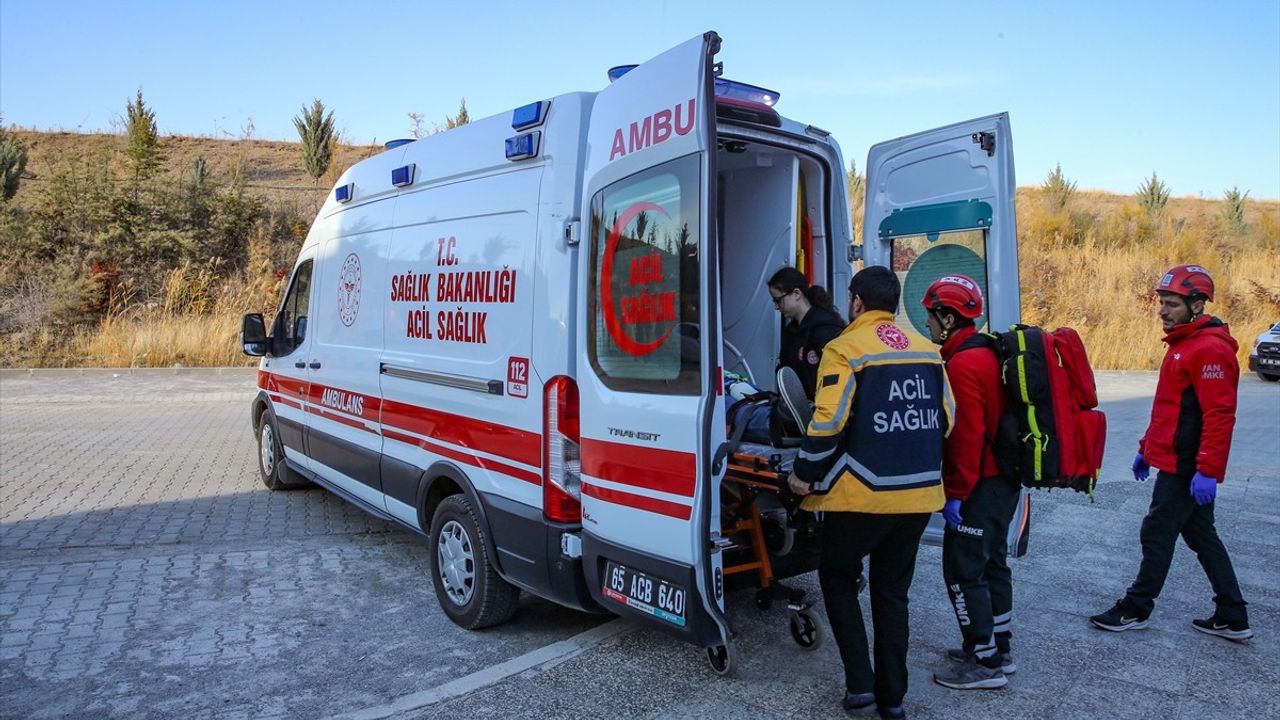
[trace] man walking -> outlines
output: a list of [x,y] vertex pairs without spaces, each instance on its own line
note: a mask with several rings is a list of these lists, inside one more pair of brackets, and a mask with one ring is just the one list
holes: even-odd
[[955,427],[946,439],[943,465],[944,505],[943,573],[962,636],[963,647],[949,650],[948,657],[959,664],[934,675],[935,682],[952,689],[989,689],[1007,686],[1007,675],[1016,671],[1010,648],[1013,592],[1007,558],[1007,532],[1018,502],[1019,486],[1015,479],[1002,476],[996,460],[994,442],[1007,402],[1001,381],[999,363],[990,339],[978,334],[975,322],[983,313],[982,291],[972,279],[960,274],[943,276],[929,286],[921,301],[926,310],[931,339],[940,346],[956,405]]
[[1136,579],[1112,609],[1089,618],[1096,627],[1115,632],[1145,628],[1169,571],[1178,534],[1195,553],[1213,588],[1216,608],[1211,617],[1191,621],[1196,630],[1241,642],[1252,637],[1244,601],[1228,554],[1217,534],[1214,522],[1214,503],[1217,485],[1223,482],[1235,419],[1238,380],[1237,345],[1224,322],[1204,313],[1204,302],[1213,300],[1214,284],[1205,268],[1194,265],[1179,265],[1165,274],[1155,289],[1159,296],[1159,313],[1169,346],[1162,362],[1149,425],[1132,466],[1135,479],[1146,480],[1152,467],[1157,471],[1150,507],[1141,527],[1142,559]]
[[[852,324],[826,346],[819,366],[815,409],[788,485],[794,493],[804,496],[803,508],[822,513],[819,578],[828,617],[844,664],[846,692],[841,704],[849,713],[876,710],[882,718],[905,718],[902,702],[907,689],[908,594],[914,573],[918,544],[931,514],[943,506],[941,467],[944,438],[950,427],[954,409],[938,350],[921,336],[896,324],[893,315],[900,299],[900,283],[888,268],[872,267],[856,273],[850,284]],[[856,588],[863,560],[867,555],[874,635],[874,672]]]

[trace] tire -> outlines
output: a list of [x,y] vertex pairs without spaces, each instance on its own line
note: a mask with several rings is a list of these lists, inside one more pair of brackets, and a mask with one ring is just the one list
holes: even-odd
[[276,421],[272,412],[268,410],[262,413],[257,430],[258,448],[258,461],[260,477],[267,488],[273,491],[289,490],[309,484],[287,467]]
[[1266,382],[1273,382],[1280,381],[1280,375],[1267,374],[1260,371],[1256,371],[1256,375],[1262,380]]
[[731,677],[735,673],[737,664],[737,654],[734,642],[730,641],[727,645],[722,645],[711,647],[705,650],[709,666],[715,674],[724,677]]
[[437,507],[432,520],[430,533],[431,575],[438,601],[447,616],[456,624],[466,629],[478,629],[503,623],[514,615],[519,595],[519,589],[505,581],[497,572],[488,554],[475,512],[465,495],[455,494],[444,499]]
[[793,612],[789,619],[789,629],[794,641],[803,650],[815,650],[821,645],[822,637],[821,630],[810,614],[803,612]]

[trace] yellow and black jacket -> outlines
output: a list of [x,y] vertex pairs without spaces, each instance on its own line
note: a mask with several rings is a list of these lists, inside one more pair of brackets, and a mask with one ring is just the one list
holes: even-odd
[[813,494],[805,498],[802,508],[813,511],[846,511],[870,513],[922,513],[940,510],[945,501],[941,477],[944,440],[953,423],[954,403],[937,346],[918,334],[895,323],[891,312],[869,310],[858,317],[841,335],[827,344],[819,368],[815,410],[794,468],[798,477],[813,486]]

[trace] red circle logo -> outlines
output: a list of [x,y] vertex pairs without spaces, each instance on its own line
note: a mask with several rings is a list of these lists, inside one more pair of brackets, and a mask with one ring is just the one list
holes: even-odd
[[897,350],[904,350],[908,348],[910,344],[909,338],[902,330],[892,323],[884,323],[876,327],[876,334],[882,343],[891,348]]

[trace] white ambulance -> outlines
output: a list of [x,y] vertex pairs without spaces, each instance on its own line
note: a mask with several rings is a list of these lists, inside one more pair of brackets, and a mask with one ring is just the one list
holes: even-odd
[[[312,481],[428,540],[438,602],[457,624],[473,629],[509,619],[520,589],[580,610],[621,614],[706,648],[718,671],[730,665],[733,633],[725,611],[726,560],[744,523],[724,510],[726,466],[714,459],[727,440],[723,372],[740,372],[770,390],[780,342],[780,320],[764,284],[775,270],[793,264],[831,291],[843,312],[854,261],[846,167],[836,142],[820,128],[777,115],[778,93],[721,78],[720,37],[708,32],[631,69],[617,68],[604,90],[562,95],[390,149],[357,164],[341,176],[306,238],[270,333],[260,314],[245,317],[244,352],[262,357],[252,415],[264,481],[273,490]],[[1019,320],[1013,166],[1008,118],[1000,114],[876,145],[867,162],[865,262],[892,266],[905,280],[902,321],[924,325],[917,298],[942,272],[964,271],[983,282],[995,328]],[[1025,539],[1026,502],[1012,539]]]

